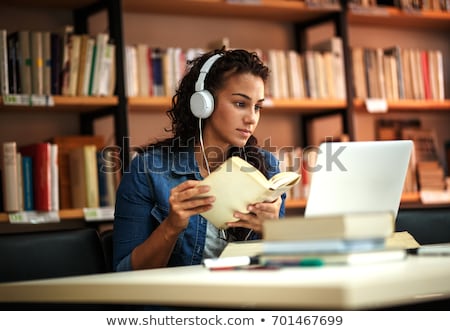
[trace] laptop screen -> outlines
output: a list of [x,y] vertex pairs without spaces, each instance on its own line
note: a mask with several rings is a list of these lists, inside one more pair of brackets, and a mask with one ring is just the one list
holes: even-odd
[[411,155],[413,144],[411,140],[397,140],[395,141],[369,141],[347,142],[330,142],[322,143],[317,151],[316,163],[310,166],[310,172],[312,173],[310,189],[305,211],[305,217],[346,214],[350,213],[385,212],[393,212],[394,219],[397,215],[406,175]]

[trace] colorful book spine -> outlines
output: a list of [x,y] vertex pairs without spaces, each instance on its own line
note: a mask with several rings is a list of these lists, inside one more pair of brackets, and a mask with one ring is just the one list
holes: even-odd
[[28,156],[22,156],[22,167],[23,181],[22,179],[23,185],[24,208],[25,212],[26,211],[34,210],[34,206],[33,183],[33,179],[32,158]]

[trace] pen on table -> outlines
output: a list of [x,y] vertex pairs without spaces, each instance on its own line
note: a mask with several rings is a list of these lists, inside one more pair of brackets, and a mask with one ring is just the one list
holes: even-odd
[[278,267],[319,267],[324,265],[325,264],[323,260],[319,258],[305,258],[297,260],[270,260],[270,258],[263,262],[263,265],[267,266]]

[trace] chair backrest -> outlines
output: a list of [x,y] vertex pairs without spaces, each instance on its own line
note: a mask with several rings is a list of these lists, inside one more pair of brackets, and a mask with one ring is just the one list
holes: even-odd
[[113,231],[111,228],[110,230],[106,230],[100,233],[100,238],[102,245],[105,259],[106,267],[106,271],[108,272],[112,272],[113,270]]
[[0,234],[0,281],[3,282],[81,275],[98,273],[102,273],[107,271],[102,245],[100,239],[96,230],[92,228],[84,228],[73,230],[40,232],[13,234]]

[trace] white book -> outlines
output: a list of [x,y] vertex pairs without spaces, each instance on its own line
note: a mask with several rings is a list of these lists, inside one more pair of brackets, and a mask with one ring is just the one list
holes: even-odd
[[278,75],[278,82],[280,93],[280,98],[284,99],[289,97],[288,79],[287,68],[286,58],[285,51],[283,50],[276,50],[276,56]]
[[84,72],[82,85],[81,92],[81,96],[88,96],[89,94],[89,88],[93,67],[94,49],[95,45],[95,41],[92,37],[87,40],[86,47],[85,61],[84,68]]
[[302,96],[301,85],[300,81],[303,78],[299,74],[300,69],[299,68],[300,64],[298,60],[297,52],[293,50],[288,50],[286,53],[286,58],[288,78],[289,96],[291,98],[301,98]]
[[437,68],[437,82],[438,100],[441,101],[445,100],[445,96],[444,77],[444,71],[443,56],[442,51],[438,50],[435,51],[435,52]]
[[70,60],[69,79],[67,89],[63,94],[70,96],[77,96],[77,89],[79,73],[80,59],[80,55],[81,41],[82,35],[72,35],[72,39],[71,43],[72,43],[70,51]]
[[383,99],[386,99],[386,88],[385,77],[383,67],[383,49],[379,48],[375,48],[376,62],[376,71],[378,75],[378,83],[379,97]]
[[244,213],[248,213],[247,208],[249,204],[266,201],[273,201],[290,189],[300,181],[300,174],[293,172],[284,172],[274,175],[271,179],[267,179],[261,172],[244,160],[238,157],[231,157],[203,180],[199,185],[210,185],[210,191],[200,196],[215,196],[216,199],[213,204],[213,208],[201,214],[204,217],[218,228],[226,228],[226,222],[231,222],[239,220],[232,215],[237,211]]
[[357,213],[332,216],[314,217],[307,217],[293,216],[287,217],[281,221],[277,220],[268,220],[263,223],[263,236],[265,240],[305,240],[328,239],[344,239],[348,240],[374,238],[386,238],[392,235],[394,231],[394,219],[392,213],[387,212],[385,213]]
[[144,97],[148,97],[150,94],[150,76],[148,56],[148,51],[149,47],[145,44],[137,44],[136,46],[138,74],[138,96]]
[[115,45],[107,43],[104,48],[103,56],[100,63],[100,69],[98,72],[99,76],[98,87],[98,96],[108,96],[112,94],[111,92],[114,88],[115,84],[115,72],[114,68],[115,60],[114,62],[115,54]]
[[94,68],[91,95],[96,96],[100,96],[100,85],[102,66],[101,64],[105,56],[104,52],[108,52],[107,47],[109,36],[105,33],[98,33],[96,37],[96,49],[94,63]]
[[307,84],[308,96],[312,99],[317,99],[318,97],[318,90],[316,74],[315,66],[314,61],[314,52],[312,51],[307,51],[304,53],[305,59],[306,74],[307,80]]
[[280,98],[281,95],[279,83],[279,70],[277,61],[276,50],[274,49],[269,49],[267,53],[268,63],[268,67],[269,67],[271,71],[271,75],[269,79],[269,95],[273,98]]
[[338,99],[338,97],[336,91],[336,85],[335,83],[336,79],[335,74],[333,68],[333,56],[331,52],[324,52],[323,55],[323,60],[325,79],[326,89],[327,93],[326,97],[332,99]]
[[133,97],[138,95],[139,85],[138,72],[137,55],[137,51],[135,45],[126,45],[125,48],[126,71],[126,93],[128,97]]
[[353,80],[355,97],[363,100],[367,98],[367,91],[366,82],[364,74],[365,71],[364,66],[364,53],[363,48],[359,47],[353,47],[351,51],[352,56],[353,72]]
[[327,89],[327,85],[326,81],[327,79],[325,75],[324,64],[322,53],[318,52],[314,52],[314,68],[316,80],[317,92],[317,98],[322,99],[326,99],[328,94]]
[[392,82],[392,99],[394,100],[398,100],[400,99],[399,88],[400,90],[399,83],[397,72],[399,70],[397,67],[397,63],[396,59],[392,56],[388,56],[389,60],[390,69],[391,73],[390,74]]
[[17,145],[15,141],[9,142],[3,142],[2,146],[1,157],[2,178],[3,200],[3,205],[4,211],[9,212],[20,211],[19,196],[18,184],[17,169],[18,165],[17,152]]
[[59,183],[58,150],[58,144],[50,144],[50,165],[51,187],[51,211],[55,211],[59,210]]
[[31,66],[32,90],[32,94],[39,95],[43,95],[43,53],[42,32],[38,31],[31,31],[30,36]]

